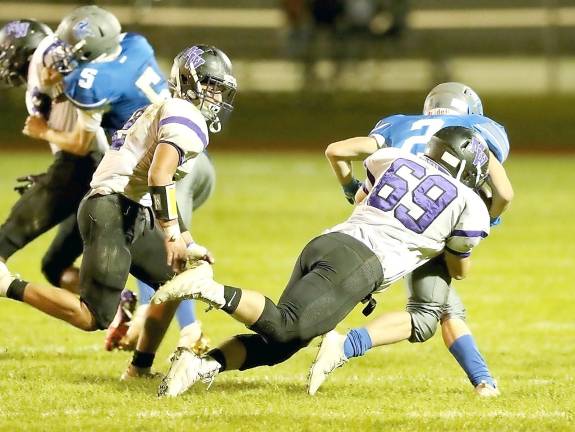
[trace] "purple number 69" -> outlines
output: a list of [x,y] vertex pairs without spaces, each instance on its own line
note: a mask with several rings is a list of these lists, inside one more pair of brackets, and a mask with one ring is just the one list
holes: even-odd
[[[393,162],[391,166],[378,181],[368,199],[367,204],[386,212],[393,210],[395,218],[401,222],[405,227],[419,234],[425,231],[431,224],[457,196],[457,187],[441,175],[426,175],[425,167],[411,160],[399,158]],[[411,195],[414,206],[410,209],[405,204],[398,204],[409,191],[409,180],[420,180],[416,187],[412,189]]]

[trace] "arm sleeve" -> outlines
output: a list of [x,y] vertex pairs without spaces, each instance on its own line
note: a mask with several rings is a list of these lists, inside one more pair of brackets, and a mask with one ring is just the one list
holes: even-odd
[[100,74],[103,72],[99,69],[87,68],[88,67],[75,70],[64,78],[64,92],[67,98],[77,107],[84,110],[105,110],[107,106],[114,102],[116,98],[110,90],[110,86],[101,84],[105,83],[106,77]]
[[486,141],[490,150],[494,153],[499,162],[503,163],[507,158],[510,150],[510,146],[507,134],[504,127],[490,119],[484,118],[483,122],[478,122],[474,127],[482,136]]
[[446,241],[445,249],[455,255],[462,257],[466,257],[470,255],[473,247],[477,246],[482,239],[488,236],[489,232],[489,215],[485,206],[479,197],[471,190],[466,191],[466,205],[454,229]]
[[103,111],[101,110],[91,110],[89,111],[78,109],[78,122],[83,129],[89,132],[96,133],[98,130],[102,121]]
[[379,149],[384,148],[389,146],[389,136],[390,128],[392,125],[392,117],[387,117],[382,119],[377,123],[369,134],[369,136],[375,139]]

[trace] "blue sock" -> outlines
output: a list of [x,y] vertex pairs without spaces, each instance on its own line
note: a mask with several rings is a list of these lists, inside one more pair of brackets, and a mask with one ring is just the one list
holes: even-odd
[[141,305],[145,305],[149,304],[154,293],[154,289],[145,283],[139,280],[137,280],[137,284],[139,292],[139,304]]
[[180,304],[176,312],[176,317],[178,321],[180,328],[181,329],[195,322],[196,321],[195,310],[195,300],[183,300]]
[[494,381],[480,352],[472,336],[473,335],[464,335],[455,340],[449,349],[449,350],[466,373],[473,386],[477,386],[482,381],[486,381],[489,385],[494,385]]
[[[195,312],[195,302],[192,300],[186,300],[181,302],[176,312],[176,316],[181,329],[192,323],[196,321]],[[139,298],[139,304],[144,305],[149,304],[154,293],[154,290],[150,286],[143,282],[138,280],[137,283],[140,295]]]
[[359,328],[357,329],[353,329],[348,332],[346,339],[344,343],[344,351],[345,355],[348,359],[354,357],[362,356],[368,350],[372,347],[372,341],[366,329],[364,328]]

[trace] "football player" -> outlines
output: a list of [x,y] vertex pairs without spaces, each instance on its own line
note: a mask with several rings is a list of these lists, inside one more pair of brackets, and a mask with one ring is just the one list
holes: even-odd
[[[44,59],[45,67],[42,72],[53,85],[62,86],[65,97],[76,106],[78,115],[73,114],[73,119],[68,128],[58,128],[46,123],[42,118],[35,115],[28,117],[24,133],[32,137],[51,140],[61,149],[66,149],[77,154],[84,154],[87,143],[102,125],[110,136],[129,119],[133,112],[151,103],[158,102],[169,96],[166,82],[156,62],[152,48],[143,36],[133,33],[121,33],[121,25],[112,13],[96,6],[84,6],[76,9],[62,20],[56,32],[56,46]],[[195,319],[194,302],[183,302],[179,309],[178,316],[184,343],[192,336],[200,334],[199,324]],[[115,348],[128,328],[126,322],[129,318],[121,307],[106,337],[105,346],[108,350]],[[193,174],[201,182],[195,186],[196,192],[201,183],[208,193],[213,177],[213,168],[207,154],[200,154]],[[187,209],[192,205],[190,192],[192,185],[188,182],[177,185],[178,195],[183,208]],[[82,243],[75,223],[76,242],[68,244],[69,238],[64,238],[57,245],[67,244],[66,251],[74,251],[74,259],[82,252]],[[83,189],[77,200],[70,203],[76,212],[80,200],[89,189],[88,185],[95,167],[90,170],[84,170],[86,178]],[[143,283],[140,298],[144,302],[149,295]],[[191,216],[183,219],[187,226],[191,221]],[[77,272],[72,284],[78,286]],[[49,282],[56,285],[54,278],[48,278]]]
[[[78,219],[84,245],[80,276],[80,297],[63,290],[23,280],[11,274],[4,264],[0,264],[0,296],[24,302],[43,312],[87,331],[107,328],[114,316],[120,300],[120,294],[130,273],[153,287],[157,288],[183,269],[189,258],[211,260],[208,251],[194,242],[178,214],[174,179],[192,170],[196,157],[204,151],[209,141],[209,131],[220,131],[224,115],[232,111],[236,85],[229,58],[215,47],[199,45],[186,49],[176,57],[171,75],[171,91],[173,97],[137,110],[126,124],[113,135],[111,147],[94,173],[90,190],[79,206]],[[150,307],[143,337],[149,342],[159,344],[177,304],[167,306],[157,305],[154,310]],[[149,356],[136,350],[135,363],[148,361]]]
[[[73,145],[63,149],[48,138],[54,159],[46,174],[39,176],[29,176],[23,179],[29,182],[17,186],[23,194],[13,207],[5,222],[0,228],[0,260],[5,262],[16,252],[43,233],[58,225],[58,232],[42,261],[42,272],[50,283],[63,288],[74,289],[78,271],[72,265],[83,249],[76,221],[76,211],[81,200],[88,190],[91,177],[108,144],[102,129],[96,128],[83,149]],[[36,21],[23,19],[9,22],[0,31],[0,87],[10,87],[26,84],[26,104],[29,114],[40,118],[52,128],[63,131],[72,131],[77,119],[76,110],[70,102],[63,100],[54,103],[61,91],[61,87],[45,80],[45,63],[59,44],[49,27]]]
[[159,394],[173,396],[180,394],[199,380],[212,380],[219,372],[236,369],[244,370],[263,365],[273,365],[286,360],[315,337],[333,329],[359,302],[445,251],[447,267],[450,275],[459,279],[465,277],[469,268],[471,250],[489,231],[489,217],[486,207],[474,190],[481,185],[487,174],[489,155],[487,146],[481,137],[469,128],[447,127],[436,133],[428,144],[425,156],[419,157],[394,147],[378,150],[366,160],[367,179],[357,194],[358,203],[348,220],[310,241],[300,254],[291,277],[277,305],[262,294],[217,283],[213,280],[211,265],[204,263],[175,277],[155,294],[152,302],[165,302],[185,298],[196,298],[224,311],[253,330],[257,334],[238,335],[201,358],[186,350],[177,351],[169,372],[160,385]]
[[[479,396],[497,396],[499,391],[465,321],[466,316],[463,304],[451,283],[451,277],[446,266],[444,256],[439,256],[420,267],[406,277],[409,296],[406,311],[385,314],[362,328],[353,329],[345,336],[332,332],[324,338],[317,360],[311,372],[310,393],[314,393],[332,370],[349,358],[363,355],[370,347],[394,343],[407,339],[411,342],[423,342],[434,335],[438,322],[441,322],[442,334],[446,346],[464,370]],[[513,190],[502,164],[509,153],[509,143],[504,127],[484,116],[481,100],[471,88],[461,83],[449,82],[440,84],[431,90],[424,103],[423,115],[394,115],[380,120],[368,137],[358,137],[334,143],[328,146],[326,155],[342,187],[346,198],[352,203],[355,192],[360,186],[360,182],[353,178],[351,161],[363,159],[381,148],[400,148],[415,154],[423,152],[430,137],[438,130],[447,126],[462,126],[472,128],[484,138],[490,150],[489,174],[482,195],[489,195],[489,211],[492,224],[497,224],[502,213],[513,197]]]

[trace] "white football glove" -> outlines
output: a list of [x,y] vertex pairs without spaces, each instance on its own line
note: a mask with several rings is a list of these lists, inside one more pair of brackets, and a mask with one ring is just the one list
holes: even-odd
[[207,248],[196,243],[192,241],[187,247],[187,259],[189,267],[195,267],[196,264],[198,264],[198,261],[205,261],[211,264],[215,263],[212,255]]

